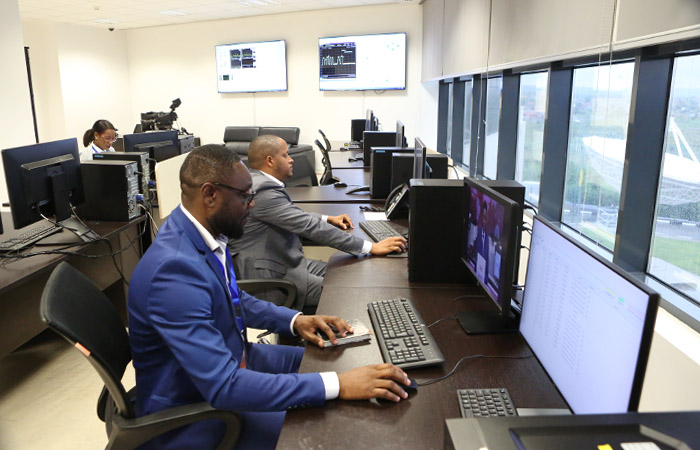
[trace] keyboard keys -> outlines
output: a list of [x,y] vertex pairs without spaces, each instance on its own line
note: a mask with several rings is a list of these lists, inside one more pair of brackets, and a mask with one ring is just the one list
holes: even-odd
[[497,417],[516,416],[517,412],[511,400],[507,389],[503,388],[493,388],[491,389],[461,389],[457,391],[458,400],[460,405],[460,410],[462,417],[468,418],[473,417]]

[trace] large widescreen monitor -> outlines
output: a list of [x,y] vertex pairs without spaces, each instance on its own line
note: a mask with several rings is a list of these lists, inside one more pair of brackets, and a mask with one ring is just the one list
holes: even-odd
[[215,49],[218,93],[233,93],[279,91],[287,91],[286,44],[284,40],[244,43],[218,45]]
[[576,414],[600,414],[621,413],[637,410],[657,311],[658,295],[625,272],[598,256],[537,215],[533,221],[532,235],[520,326],[520,332],[572,410]]
[[511,307],[511,300],[514,290],[513,284],[517,277],[516,256],[520,246],[520,226],[522,222],[522,210],[518,203],[501,194],[472,178],[465,178],[467,200],[464,217],[461,257],[462,261],[481,286],[496,308],[465,314],[458,314],[459,321],[466,332],[472,334],[517,331],[517,322]]
[[406,88],[406,33],[346,36],[319,38],[319,87],[321,91],[360,90],[393,90]]

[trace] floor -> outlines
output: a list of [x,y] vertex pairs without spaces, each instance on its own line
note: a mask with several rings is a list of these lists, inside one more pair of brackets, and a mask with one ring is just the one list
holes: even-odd
[[[50,330],[46,330],[29,342],[0,360],[0,450],[10,449],[15,450],[83,450],[104,448],[107,442],[104,424],[96,416],[96,402],[102,388],[101,380],[93,368],[80,352],[71,347],[65,340]],[[325,260],[336,251],[322,247],[304,247],[307,257]],[[129,365],[122,381],[128,390],[135,385],[133,368]],[[253,337],[258,333],[248,333]]]

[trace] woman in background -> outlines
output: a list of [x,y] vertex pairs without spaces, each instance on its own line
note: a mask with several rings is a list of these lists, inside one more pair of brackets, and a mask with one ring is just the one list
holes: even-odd
[[109,151],[113,152],[115,151],[111,144],[117,140],[116,128],[108,120],[97,120],[93,125],[91,129],[87,129],[83,137],[83,144],[85,148],[81,153],[80,158],[82,160],[92,160],[92,154]]

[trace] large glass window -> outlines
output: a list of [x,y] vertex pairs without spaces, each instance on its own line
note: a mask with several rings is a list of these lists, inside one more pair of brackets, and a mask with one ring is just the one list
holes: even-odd
[[633,80],[634,62],[627,62],[594,67],[578,68],[574,70],[567,156],[566,175],[562,221],[602,246],[612,250],[614,246],[620,199]]
[[488,78],[487,83],[486,110],[485,115],[486,122],[485,127],[484,156],[484,161],[483,172],[484,176],[490,179],[496,179],[497,175],[498,146],[500,113],[501,107],[502,77]]
[[542,158],[545,110],[547,95],[548,72],[543,72],[524,74],[520,77],[520,88],[518,118],[518,128],[516,158],[516,170],[515,179],[524,185],[526,189],[526,200],[535,205],[538,205]]
[[447,130],[446,153],[448,157],[452,156],[452,138],[453,116],[453,107],[454,101],[453,97],[454,93],[454,83],[449,83],[448,88],[448,107]]
[[472,118],[472,102],[473,80],[465,81],[464,117],[463,132],[462,163],[464,167],[470,167],[471,128]]
[[700,302],[700,97],[700,55],[676,57],[669,105],[660,186],[657,198],[656,217],[648,272]]

